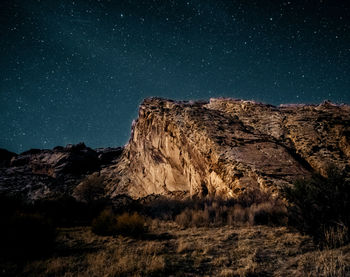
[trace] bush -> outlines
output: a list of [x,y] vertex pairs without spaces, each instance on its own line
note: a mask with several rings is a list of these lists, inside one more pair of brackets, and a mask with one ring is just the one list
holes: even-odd
[[99,235],[105,235],[103,236],[114,235],[116,232],[116,227],[115,229],[116,223],[116,219],[114,214],[112,210],[110,209],[106,209],[100,213],[95,219],[93,219],[91,226],[93,232]]
[[210,224],[210,217],[209,213],[208,208],[203,209],[205,210],[197,210],[192,212],[192,222],[194,226],[202,227],[207,226]]
[[214,222],[214,217],[210,215],[210,213],[208,207],[202,210],[200,209],[186,209],[178,215],[176,216],[175,221],[177,224],[181,226],[186,228],[195,226],[196,227],[204,227],[208,226],[212,223]]
[[258,204],[259,205],[254,204],[250,207],[248,213],[249,221],[251,225],[285,225],[287,222],[287,218],[286,216],[287,212],[285,207],[281,202],[277,202],[271,201],[269,202],[265,202]]
[[175,217],[175,222],[179,225],[186,228],[190,227],[192,222],[192,211],[189,209],[185,209],[185,210]]
[[247,209],[242,207],[240,204],[235,204],[234,207],[229,210],[228,219],[228,224],[231,225],[239,225],[237,224],[248,222],[249,216],[248,212],[247,214]]
[[136,236],[138,237],[144,234],[146,230],[144,218],[137,213],[135,211],[133,214],[125,213],[116,217],[116,233],[126,235]]
[[56,233],[52,223],[40,214],[33,214],[20,212],[16,212],[2,222],[1,235],[0,241],[1,245],[1,256],[6,258],[25,259],[39,257],[50,253],[53,249]]
[[262,224],[269,225],[285,225],[287,222],[287,212],[284,203],[279,199],[253,189],[252,194],[246,193],[241,197],[236,200],[208,199],[197,201],[195,205],[187,208],[175,217],[175,222],[182,227],[200,227],[209,226],[238,225],[243,224],[258,225]]
[[99,235],[115,235],[119,234],[124,235],[138,237],[142,235],[146,232],[145,220],[142,216],[135,212],[133,214],[125,213],[121,214],[123,215],[116,216],[111,209],[107,209],[103,211],[102,210],[101,214],[92,221],[92,231]]
[[[327,172],[328,179],[317,174],[308,180],[299,180],[291,187],[284,187],[283,192],[289,203],[288,209],[289,217],[289,222],[298,229],[303,232],[312,235],[315,240],[322,244],[326,241],[326,233],[333,229],[340,227],[348,229],[350,221],[350,183],[346,176],[334,167],[330,167]],[[343,237],[349,237],[348,235]]]
[[96,173],[89,176],[82,181],[74,190],[73,196],[77,198],[78,200],[89,203],[95,200],[97,200],[103,197],[105,192],[104,178],[98,174]]

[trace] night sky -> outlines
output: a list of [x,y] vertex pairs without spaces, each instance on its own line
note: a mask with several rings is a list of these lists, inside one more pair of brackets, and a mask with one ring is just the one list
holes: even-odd
[[190,1],[172,0],[157,0],[151,1],[127,0],[77,0],[73,1],[55,0],[32,1],[28,0],[0,0],[0,147],[16,152],[21,152],[33,148],[48,148],[82,141],[90,147],[122,146],[128,141],[132,120],[136,118],[138,107],[144,97],[157,96],[181,100],[227,97],[251,99],[277,105],[281,103],[319,103],[326,99],[339,103],[350,103],[350,4],[345,0],[304,1],[194,0]]

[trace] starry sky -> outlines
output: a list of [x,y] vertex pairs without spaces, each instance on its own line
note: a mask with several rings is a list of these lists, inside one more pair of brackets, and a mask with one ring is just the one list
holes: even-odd
[[326,99],[339,103],[350,103],[350,4],[345,0],[311,0],[305,1],[245,0],[86,0],[0,0],[0,147],[19,153],[32,148],[51,148],[55,146],[82,142],[91,147],[121,146],[128,142],[132,120],[136,118],[139,104],[145,97],[158,96],[180,100],[205,99],[212,97],[230,97],[255,100],[277,105],[281,103],[319,103]]

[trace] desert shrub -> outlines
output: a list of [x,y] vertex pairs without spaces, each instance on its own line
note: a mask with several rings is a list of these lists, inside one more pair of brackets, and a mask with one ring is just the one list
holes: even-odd
[[203,208],[205,209],[186,209],[178,215],[176,216],[175,221],[178,225],[186,228],[191,227],[203,227],[208,226],[214,224],[215,220],[215,213],[211,213],[209,212],[214,210],[213,209],[208,207]]
[[46,218],[39,214],[34,214],[22,212],[16,212],[7,218],[7,220],[2,221],[0,244],[1,244],[1,256],[7,258],[24,259],[33,258],[45,255],[51,252],[54,245],[56,233],[53,224]]
[[119,234],[124,235],[138,237],[143,235],[146,231],[145,221],[144,217],[135,212],[131,214],[129,213],[124,213],[120,215],[116,216],[111,209],[106,209],[100,213],[100,215],[95,218],[92,222],[91,228],[93,232],[99,235],[115,235]]
[[94,219],[93,220],[91,226],[93,232],[99,235],[114,235],[116,232],[116,218],[112,210],[113,209],[105,209]]
[[265,202],[258,204],[254,204],[249,208],[248,215],[249,221],[251,225],[283,225],[287,223],[287,212],[285,206],[281,201],[275,200],[276,201]]
[[211,198],[211,199],[196,200],[191,206],[185,209],[175,217],[175,222],[179,225],[186,228],[189,227],[215,226],[248,224],[255,225],[265,224],[266,225],[285,225],[287,222],[287,212],[284,203],[278,198],[274,197],[270,194],[256,190],[250,190],[250,192],[245,192],[244,195],[235,200],[227,200]]
[[192,220],[192,211],[189,209],[185,209],[185,210],[175,217],[175,221],[177,224],[186,228],[190,226],[191,226]]
[[210,217],[209,213],[208,208],[203,209],[205,210],[196,210],[192,211],[192,225],[199,227],[201,227],[208,226],[210,223]]
[[104,180],[103,176],[98,175],[100,174],[95,173],[87,177],[74,189],[74,194],[73,192],[74,197],[81,201],[88,202],[88,203],[98,199],[104,196],[105,190]]
[[144,234],[146,230],[145,221],[144,217],[135,212],[133,214],[125,213],[116,217],[116,233],[126,235],[136,236],[140,236]]
[[[350,221],[350,182],[346,178],[345,174],[343,174],[334,167],[330,167],[327,172],[328,178],[317,175],[308,180],[300,180],[294,183],[294,187],[284,187],[283,192],[289,203],[288,209],[289,217],[289,222],[298,229],[303,232],[312,235],[315,240],[322,244],[325,243],[327,231],[341,226],[348,228]],[[348,235],[343,237],[349,237]]]
[[243,223],[248,222],[249,216],[247,212],[247,209],[242,207],[240,204],[236,204],[238,205],[234,205],[229,211],[228,216],[228,224],[231,225],[237,225]]

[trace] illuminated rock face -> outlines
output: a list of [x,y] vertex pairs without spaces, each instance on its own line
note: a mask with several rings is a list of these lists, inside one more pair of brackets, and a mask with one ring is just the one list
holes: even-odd
[[101,170],[105,177],[107,194],[112,197],[125,193],[136,199],[152,194],[159,194],[171,197],[200,196],[213,196],[234,197],[247,188],[254,186],[264,190],[276,191],[279,186],[292,183],[297,179],[309,177],[313,171],[325,174],[327,166],[332,163],[345,170],[349,169],[350,148],[349,144],[350,120],[350,107],[345,105],[337,106],[327,102],[318,106],[304,105],[287,105],[276,107],[255,102],[230,99],[212,99],[208,102],[178,102],[156,98],[145,99],[140,107],[138,119],[133,124],[131,137],[117,163]]

